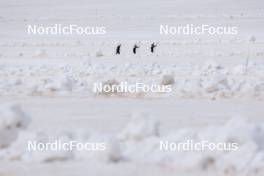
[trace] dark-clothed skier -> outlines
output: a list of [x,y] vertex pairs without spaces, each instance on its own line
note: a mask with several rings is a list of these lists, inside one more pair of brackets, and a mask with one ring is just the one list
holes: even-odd
[[138,49],[139,47],[139,46],[135,44],[133,48],[133,53],[136,54],[137,47]]
[[119,55],[121,50],[121,44],[119,44],[116,49],[116,55]]
[[153,42],[151,45],[151,53],[154,53],[154,48],[158,45]]

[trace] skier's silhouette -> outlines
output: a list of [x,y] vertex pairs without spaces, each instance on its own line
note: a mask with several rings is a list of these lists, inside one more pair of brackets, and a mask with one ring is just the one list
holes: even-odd
[[119,44],[116,49],[116,55],[119,55],[121,50],[121,44]]
[[151,53],[154,53],[154,49],[157,45],[153,42],[151,45],[151,49],[150,47],[151,50]]
[[133,48],[133,53],[136,54],[137,47],[138,49],[139,47],[139,46],[135,44]]

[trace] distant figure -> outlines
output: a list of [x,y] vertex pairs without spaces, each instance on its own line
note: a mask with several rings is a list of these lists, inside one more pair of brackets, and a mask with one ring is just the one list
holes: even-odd
[[121,50],[121,44],[119,44],[116,49],[116,55],[119,55]]
[[139,46],[135,44],[133,48],[133,53],[136,54],[137,47],[138,49],[139,47]]
[[154,53],[154,49],[157,45],[153,42],[151,45],[151,53]]

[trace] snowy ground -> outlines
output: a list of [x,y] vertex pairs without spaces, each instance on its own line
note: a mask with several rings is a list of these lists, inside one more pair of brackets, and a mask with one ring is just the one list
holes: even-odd
[[[146,0],[137,1],[105,0],[50,1],[38,0],[20,1],[0,1],[0,151],[0,176],[19,175],[166,175],[263,175],[264,171],[264,117],[264,99],[264,2],[255,0],[225,0],[203,1],[189,0],[185,1],[161,0],[154,1]],[[39,132],[52,137],[57,135],[67,140],[72,137],[84,140],[105,140],[111,143],[110,150],[100,154],[70,153],[52,153],[31,155],[24,150],[26,138],[38,138]],[[238,141],[241,149],[236,154],[196,152],[167,154],[157,151],[157,141],[168,138],[177,140],[207,138],[211,140]],[[92,84],[96,81],[101,82],[114,79],[119,82],[124,81],[162,84],[167,76],[173,80],[173,88],[171,93],[166,93],[97,95],[92,92]],[[27,36],[27,24],[35,24],[50,25],[55,24],[101,25],[106,26],[107,34],[102,36]],[[224,36],[192,35],[160,36],[159,31],[159,24],[181,25],[187,24],[236,25],[240,34],[233,36]],[[149,47],[152,42],[159,42],[155,54],[149,53]],[[132,47],[136,42],[140,42],[139,52],[133,56]],[[113,54],[118,43],[122,43],[121,54],[117,56]],[[133,122],[133,114],[143,112],[141,116]],[[26,117],[31,117],[31,122],[24,126]],[[88,133],[88,139],[79,133]],[[13,143],[6,148],[6,143]],[[155,124],[160,124],[157,130]]]

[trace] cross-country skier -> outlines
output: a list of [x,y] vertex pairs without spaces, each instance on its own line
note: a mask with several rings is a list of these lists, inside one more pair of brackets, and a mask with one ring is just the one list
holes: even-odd
[[154,53],[154,48],[158,45],[153,42],[151,45],[151,49],[150,47],[151,51],[151,53]]
[[133,53],[136,54],[137,47],[138,49],[139,47],[136,43],[133,48]]
[[121,50],[121,44],[119,44],[116,49],[116,55],[119,55]]

